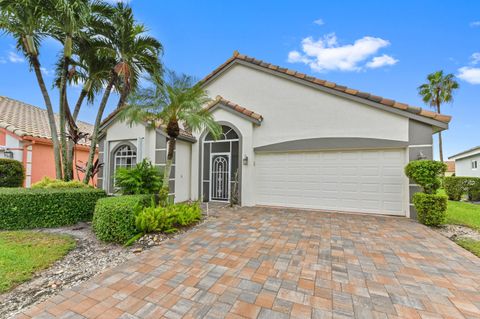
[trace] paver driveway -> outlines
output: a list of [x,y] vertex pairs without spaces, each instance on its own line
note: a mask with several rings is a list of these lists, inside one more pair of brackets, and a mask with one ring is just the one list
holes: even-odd
[[182,236],[148,252],[77,287],[34,307],[19,317],[37,316],[43,318],[55,317],[70,318],[160,318],[202,318],[285,318],[289,316],[303,318],[372,318],[480,318],[480,260],[437,233],[408,219],[260,208],[243,208],[238,210],[219,210],[217,218]]

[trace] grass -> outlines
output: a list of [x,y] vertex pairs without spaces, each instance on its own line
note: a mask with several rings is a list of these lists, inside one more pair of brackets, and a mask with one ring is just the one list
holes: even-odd
[[6,292],[15,286],[32,278],[33,273],[46,268],[65,255],[76,246],[73,238],[65,235],[50,234],[28,231],[8,231],[4,232],[0,232],[0,293]]
[[446,224],[453,224],[467,226],[473,229],[480,230],[480,205],[466,202],[449,201],[448,206],[446,220]]
[[478,241],[470,239],[458,239],[460,240],[456,240],[455,242],[462,247],[467,250],[479,257],[480,257],[480,241]]

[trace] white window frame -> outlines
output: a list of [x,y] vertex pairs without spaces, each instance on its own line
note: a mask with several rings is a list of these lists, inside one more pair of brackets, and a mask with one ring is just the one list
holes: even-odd
[[472,170],[476,170],[478,167],[478,161],[476,160],[472,160],[471,162],[471,166]]
[[[117,169],[118,168],[131,168],[136,166],[137,162],[137,150],[134,150],[133,146],[126,144],[124,144],[120,146],[115,151],[113,155],[113,187],[115,190],[115,177]],[[117,165],[117,159],[128,159],[128,158],[132,159],[131,164],[125,165]],[[122,151],[125,147],[129,149],[127,154],[123,155],[118,155],[118,153]]]

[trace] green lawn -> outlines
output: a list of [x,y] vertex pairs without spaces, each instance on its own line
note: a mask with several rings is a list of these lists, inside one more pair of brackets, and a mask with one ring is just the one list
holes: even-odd
[[7,231],[5,232],[0,232],[0,293],[6,292],[18,284],[30,279],[35,272],[46,268],[65,255],[76,246],[74,239],[68,236],[27,231]]
[[449,201],[448,206],[446,220],[446,224],[454,224],[467,226],[480,231],[480,205],[465,202]]
[[470,239],[458,239],[460,240],[456,240],[455,242],[462,247],[467,250],[479,257],[480,257],[480,241],[478,241]]

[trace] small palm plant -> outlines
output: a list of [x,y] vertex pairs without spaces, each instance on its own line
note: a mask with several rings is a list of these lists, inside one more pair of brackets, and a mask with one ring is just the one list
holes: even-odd
[[[451,103],[453,100],[453,91],[459,88],[459,85],[455,78],[453,74],[446,74],[445,76],[442,70],[429,74],[427,77],[428,82],[419,86],[418,89],[419,94],[421,95],[424,102],[429,105],[437,111],[435,112],[441,113],[441,105],[445,103]],[[440,161],[443,162],[443,148],[442,135],[439,131],[439,147]]]
[[169,180],[177,139],[180,134],[181,126],[185,129],[190,130],[201,130],[206,129],[215,136],[221,135],[221,126],[216,122],[211,114],[204,107],[210,100],[206,92],[199,83],[195,84],[192,77],[185,75],[178,75],[173,72],[169,72],[168,77],[168,81],[164,82],[160,76],[153,76],[149,79],[154,86],[140,89],[131,95],[128,105],[121,113],[121,117],[128,120],[131,123],[146,122],[155,127],[161,126],[165,128],[168,138],[167,160],[164,172],[163,183],[163,189],[168,189],[169,185]]

